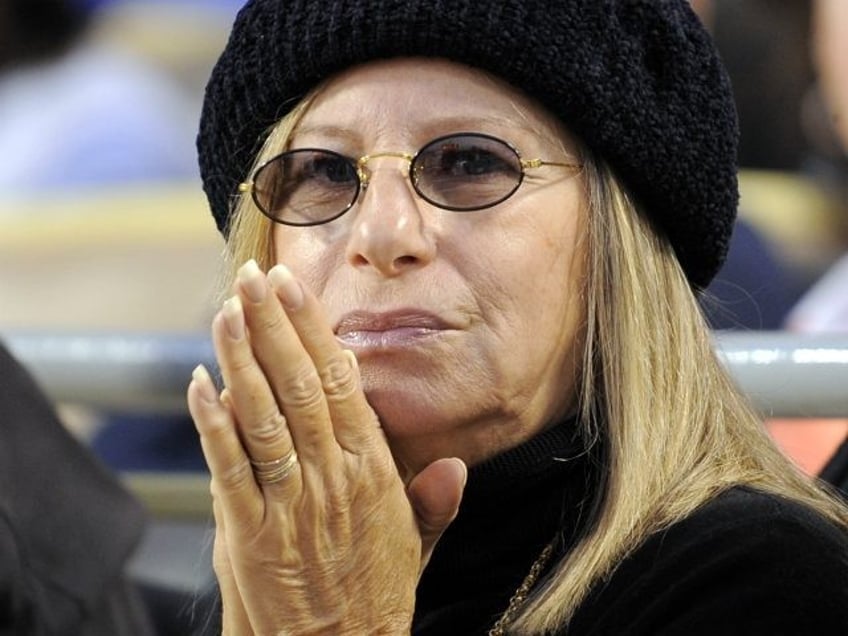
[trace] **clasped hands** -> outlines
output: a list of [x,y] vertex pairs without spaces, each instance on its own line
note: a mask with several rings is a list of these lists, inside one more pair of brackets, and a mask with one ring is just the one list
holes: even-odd
[[318,299],[283,265],[274,266],[266,276],[252,260],[240,267],[233,293],[212,321],[212,337],[224,387],[220,393],[204,367],[196,368],[186,396],[210,472],[216,534],[212,558],[223,601],[223,631],[224,635],[309,634],[409,634],[414,607],[416,583],[439,536],[456,515],[466,479],[466,465],[456,457],[437,460],[413,475],[396,464],[377,415],[365,399],[355,355],[338,344]]

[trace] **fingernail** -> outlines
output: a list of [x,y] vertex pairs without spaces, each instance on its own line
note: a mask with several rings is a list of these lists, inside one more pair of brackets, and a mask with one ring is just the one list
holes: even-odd
[[468,475],[468,470],[467,466],[464,461],[460,460],[462,464],[463,478],[463,489],[467,483]]
[[303,290],[299,282],[285,265],[279,264],[273,267],[269,272],[268,279],[283,303],[289,309],[296,310],[302,306],[304,298]]
[[267,293],[267,287],[265,278],[263,274],[255,260],[251,259],[240,267],[237,273],[238,280],[241,287],[250,301],[256,303],[260,303],[265,300]]
[[211,404],[216,404],[218,401],[218,395],[211,377],[204,365],[200,364],[192,372],[192,377],[197,387],[200,397],[205,401]]
[[245,322],[242,303],[239,296],[232,296],[224,302],[222,312],[227,332],[232,339],[237,340],[241,340],[245,334]]
[[232,408],[232,399],[231,394],[228,388],[224,387],[220,395],[220,403],[229,408]]
[[453,458],[458,467],[462,472],[463,477],[462,478],[463,489],[467,483],[468,473],[467,466],[463,460],[459,458]]

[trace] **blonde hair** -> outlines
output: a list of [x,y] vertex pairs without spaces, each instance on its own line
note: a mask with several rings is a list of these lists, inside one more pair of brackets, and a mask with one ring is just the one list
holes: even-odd
[[711,336],[696,299],[668,241],[652,228],[602,161],[587,158],[584,169],[589,205],[589,250],[586,288],[587,322],[580,404],[585,437],[605,443],[602,487],[597,512],[587,535],[564,557],[544,586],[531,598],[511,627],[510,634],[547,634],[563,628],[594,585],[612,573],[618,563],[652,534],[680,520],[723,490],[744,484],[806,504],[839,524],[848,527],[848,511],[837,499],[803,475],[773,444],[762,423],[735,386],[716,353]]
[[[254,259],[263,271],[270,269],[274,264],[272,221],[259,211],[249,195],[242,194],[236,201],[232,216],[218,287],[220,296],[228,295],[231,282],[235,279],[237,268],[250,259]],[[320,86],[304,98],[283,118],[273,127],[255,161],[250,171],[250,175],[265,161],[286,149],[292,133],[319,91]]]
[[[585,438],[604,444],[605,472],[597,510],[587,535],[562,559],[541,589],[531,597],[508,631],[517,634],[547,634],[562,629],[593,587],[652,534],[684,518],[705,502],[732,486],[745,484],[804,503],[848,528],[848,511],[831,495],[807,478],[775,447],[758,418],[734,384],[716,354],[711,336],[689,283],[666,239],[654,230],[603,162],[585,152],[584,178],[588,201],[587,331],[584,343],[580,403]],[[225,282],[233,279],[236,266],[253,257],[264,270],[273,265],[271,222],[257,210],[247,195],[236,206],[228,247]],[[274,128],[257,160],[257,165],[285,148],[290,135],[321,87],[317,88]]]

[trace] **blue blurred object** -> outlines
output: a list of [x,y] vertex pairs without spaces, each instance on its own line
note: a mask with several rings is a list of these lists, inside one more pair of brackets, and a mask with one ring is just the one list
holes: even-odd
[[[0,21],[0,37],[3,41],[0,70],[0,154],[5,158],[0,177],[0,190],[15,196],[81,187],[86,188],[155,181],[184,181],[198,178],[194,141],[199,117],[199,88],[145,48],[144,39],[133,33],[147,29],[150,42],[156,40],[155,21],[145,22],[143,8],[179,11],[182,2],[154,3],[125,0],[65,0],[65,4],[41,0],[38,5],[25,4],[33,0],[15,0],[5,22]],[[194,3],[188,13],[217,13],[216,22],[226,21],[218,3]],[[134,3],[138,7],[111,20],[107,10],[129,7]]]
[[117,5],[149,5],[158,4],[172,6],[191,6],[202,10],[221,11],[231,11],[233,15],[239,10],[246,0],[70,0],[70,4],[74,5],[81,9],[88,11],[95,11],[108,6]]
[[106,464],[116,471],[205,471],[206,466],[200,446],[198,435],[190,418],[184,415],[129,414],[112,416],[91,441],[91,449]]
[[93,12],[106,5],[113,4],[120,0],[69,0],[69,4],[80,10],[88,12]]
[[781,328],[788,313],[801,292],[800,286],[789,268],[782,262],[764,237],[750,224],[740,219],[736,225],[725,264],[701,298],[701,303],[710,324],[714,329],[739,329],[772,330]]

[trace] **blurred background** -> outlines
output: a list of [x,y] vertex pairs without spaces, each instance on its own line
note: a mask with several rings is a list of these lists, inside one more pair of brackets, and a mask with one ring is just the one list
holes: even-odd
[[[0,0],[0,337],[31,370],[58,407],[61,420],[94,455],[125,482],[150,510],[151,522],[128,568],[149,601],[158,634],[186,635],[200,609],[199,598],[211,583],[208,480],[193,426],[178,401],[204,349],[185,350],[184,338],[207,334],[222,246],[202,193],[194,145],[204,85],[241,2],[235,0]],[[167,375],[138,368],[141,361],[159,363],[168,360]],[[152,389],[168,386],[168,399],[158,400]]]
[[0,242],[0,322],[3,328],[158,330],[193,330],[202,325],[220,246],[200,188],[194,144],[204,83],[240,3],[235,0],[5,0],[0,5]]
[[[126,352],[128,365],[152,338],[161,348],[156,355],[182,351],[182,359],[208,355],[202,344],[212,312],[222,243],[207,208],[197,171],[194,141],[205,82],[241,2],[237,0],[0,0],[0,334],[25,361],[38,360],[38,338],[59,336],[79,339],[54,341],[55,351],[82,359],[97,338],[129,338],[129,345],[111,351],[112,360]],[[713,34],[733,81],[740,118],[740,218],[727,265],[704,296],[704,308],[717,331],[743,333],[777,330],[799,334],[848,333],[848,2],[841,0],[691,0]],[[77,395],[54,394],[64,422],[106,465],[130,479],[161,518],[180,518],[180,508],[205,524],[205,471],[192,425],[179,405],[108,398],[110,377],[93,375],[76,379],[87,387]],[[773,435],[804,470],[819,475],[848,434],[846,418],[769,418]],[[172,543],[181,551],[179,527],[150,541],[161,557]],[[188,381],[190,369],[179,368],[178,375],[153,379],[170,384],[179,397]],[[197,544],[193,544],[190,586],[209,578],[209,568],[197,567]],[[136,565],[144,576],[152,576],[148,550]],[[184,488],[190,503],[167,496]],[[51,393],[50,378],[36,368]],[[184,541],[197,541],[191,530]]]
[[[0,4],[0,330],[7,333],[195,333],[206,329],[222,244],[208,213],[198,174],[194,142],[205,81],[240,4],[237,0],[3,0]],[[96,442],[107,459],[120,467],[134,467],[127,452],[161,463],[182,461],[165,435],[159,448],[138,448],[131,439],[99,440],[103,415],[65,403],[62,412],[75,431]]]

